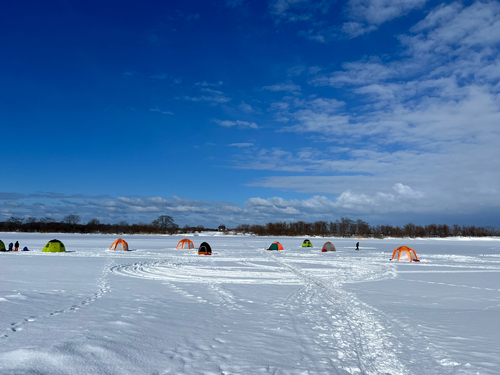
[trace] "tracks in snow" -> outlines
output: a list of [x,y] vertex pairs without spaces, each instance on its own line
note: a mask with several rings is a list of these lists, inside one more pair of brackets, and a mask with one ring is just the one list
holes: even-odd
[[107,277],[111,266],[114,261],[112,259],[108,258],[105,263],[100,276],[97,280],[98,282],[98,290],[94,294],[78,303],[76,303],[66,308],[56,310],[40,315],[32,315],[19,321],[10,323],[10,326],[5,330],[8,333],[0,334],[0,339],[8,339],[13,334],[24,330],[27,325],[36,321],[39,320],[51,318],[63,314],[73,312],[77,312],[78,310],[91,304],[103,296],[110,291],[110,288],[107,281]]
[[303,285],[300,289],[290,295],[284,304],[288,309],[295,334],[304,349],[301,355],[302,368],[307,368],[317,374],[363,374],[370,375],[389,374],[393,375],[420,374],[445,374],[451,372],[438,363],[447,356],[445,352],[432,353],[417,332],[411,328],[393,320],[376,309],[360,301],[355,294],[344,291],[341,287],[344,283],[382,280],[396,277],[396,265],[392,263],[381,264],[364,259],[348,262],[336,260],[330,263],[317,258],[293,257],[284,258],[284,254],[273,254],[260,250],[260,257],[211,258],[203,257],[180,257],[111,267],[111,272],[124,276],[161,281],[185,297],[201,303],[206,303],[229,310],[246,310],[245,301],[235,296],[224,284],[264,284]]
[[[297,268],[279,257],[267,253],[266,255],[301,279],[305,286],[289,296],[286,302],[289,306],[291,316],[297,336],[307,350],[303,354],[303,360],[318,373],[356,374],[411,374],[410,370],[400,359],[402,345],[399,341],[397,336],[378,319],[376,310],[358,300],[355,296],[340,289],[340,283],[327,282],[317,277],[310,272]],[[322,354],[313,358],[309,358],[308,353],[318,353]],[[312,338],[310,334],[311,330],[316,333]]]
[[[473,372],[445,365],[453,362],[445,351],[431,344],[409,324],[390,317],[358,299],[355,294],[341,290],[342,283],[369,281],[386,279],[397,276],[392,264],[383,265],[377,269],[374,265],[360,263],[350,268],[351,278],[342,264],[337,265],[342,275],[341,282],[317,276],[308,270],[300,269],[278,255],[273,255],[263,251],[266,255],[287,270],[298,276],[303,282],[304,286],[290,295],[285,303],[289,308],[296,335],[305,349],[301,358],[314,373],[357,374],[376,375],[389,374],[393,375],[418,374],[460,374]],[[376,269],[375,274],[364,268]],[[316,353],[312,358],[309,353]]]

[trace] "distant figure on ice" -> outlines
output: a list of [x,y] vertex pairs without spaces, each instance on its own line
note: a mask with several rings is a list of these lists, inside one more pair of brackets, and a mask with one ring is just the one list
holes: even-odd
[[13,242],[9,243],[9,247],[8,251],[13,251],[13,243],[11,243]]
[[359,242],[357,242],[356,247],[356,249],[354,249],[359,251]]
[[15,251],[18,251],[19,247],[19,243],[17,240],[14,246],[15,247]]
[[29,251],[29,250],[26,245],[23,249],[23,251]]

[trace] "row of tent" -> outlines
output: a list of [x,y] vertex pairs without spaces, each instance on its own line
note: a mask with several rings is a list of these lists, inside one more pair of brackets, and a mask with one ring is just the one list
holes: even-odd
[[[66,248],[62,242],[56,239],[52,239],[43,248],[42,252],[51,252],[53,253],[66,252]],[[116,241],[111,244],[110,249],[112,250],[121,250],[128,251],[129,247],[127,242],[120,238]],[[198,249],[198,254],[203,255],[212,255],[212,250],[209,244],[205,242],[203,242]],[[177,246],[177,249],[194,249],[194,245],[192,241],[187,239],[182,239]],[[6,251],[4,242],[0,240],[0,251]]]
[[[336,249],[333,243],[329,241],[324,244],[322,248],[322,252],[332,251],[336,251]],[[277,241],[276,241],[271,244],[267,250],[269,251],[276,250],[284,250],[283,246]],[[313,247],[311,241],[308,240],[304,240],[302,247]]]
[[[391,260],[417,262],[419,262],[418,256],[414,250],[406,246],[402,246],[395,249],[393,252]],[[42,252],[66,252],[64,244],[60,241],[56,239],[52,239],[43,248]],[[125,251],[129,251],[128,243],[120,238],[110,246],[110,250],[116,250],[118,247]],[[195,249],[194,242],[188,239],[183,239],[177,244],[176,249]],[[212,250],[209,244],[205,242],[203,242],[198,249],[198,255],[212,255]],[[334,244],[329,241],[322,246],[322,252],[336,251]],[[274,241],[267,250],[271,251],[275,250],[279,251],[284,249],[280,242]],[[0,240],[0,251],[6,251],[4,242]]]
[[[322,250],[323,252],[328,251],[336,251],[336,249],[334,245],[330,242],[326,242],[323,246]],[[284,250],[282,245],[278,242],[277,241],[270,245],[270,247],[266,250]],[[307,239],[303,241],[302,246],[303,247],[308,247],[312,248],[313,246],[310,240]]]
[[[334,245],[329,241],[325,243],[322,248],[322,252],[331,251],[336,251],[336,249]],[[312,248],[313,247],[312,243],[309,239],[305,239],[302,244],[302,247],[308,247]]]
[[[115,250],[117,249],[127,251],[129,250],[128,243],[121,238],[116,241],[110,246],[110,250]],[[188,239],[183,239],[177,244],[176,249],[195,249],[194,242]],[[203,242],[198,249],[198,255],[212,255],[212,250],[209,244],[205,242]]]
[[[194,242],[186,238],[179,241],[176,247],[176,249],[195,249]],[[201,255],[212,255],[212,250],[210,246],[207,242],[203,242],[198,249],[198,254]]]
[[[392,258],[389,260],[406,261],[415,262],[419,262],[419,260],[415,250],[406,246],[402,246],[397,248],[393,251]],[[324,244],[322,248],[322,252],[336,251],[336,246],[331,242],[329,241]],[[284,250],[283,246],[278,242],[276,241],[271,244],[267,250],[270,251],[277,250],[275,251]],[[308,240],[304,240],[302,247],[312,247],[312,243]],[[310,246],[305,242],[307,241],[310,245]]]

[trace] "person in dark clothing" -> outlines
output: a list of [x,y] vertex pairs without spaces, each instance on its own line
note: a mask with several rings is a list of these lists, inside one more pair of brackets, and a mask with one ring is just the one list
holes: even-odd
[[15,247],[15,251],[18,251],[19,247],[19,243],[17,240],[14,246]]
[[360,251],[359,250],[359,242],[357,242],[356,246],[356,250]]
[[13,251],[13,243],[11,243],[13,242],[9,243],[9,247],[8,251]]

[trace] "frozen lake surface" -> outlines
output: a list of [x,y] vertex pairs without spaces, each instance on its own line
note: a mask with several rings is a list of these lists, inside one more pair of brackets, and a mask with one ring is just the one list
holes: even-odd
[[[196,250],[175,250],[179,236],[123,236],[132,252],[106,250],[119,236],[89,235],[0,233],[0,238],[6,245],[17,240],[32,252],[0,253],[0,374],[498,374],[500,369],[500,241],[496,239],[468,239],[360,240],[360,251],[355,251],[356,239],[311,238],[314,248],[301,248],[302,238],[273,238],[213,235],[188,236],[198,247],[203,240],[212,246],[213,256],[198,256]],[[421,260],[420,264],[389,261],[393,249],[402,245],[413,247]],[[62,240],[68,253],[41,253],[44,243],[54,238]],[[328,239],[336,245],[338,252],[321,253],[321,247]],[[285,251],[264,251],[276,239],[283,244]]]

